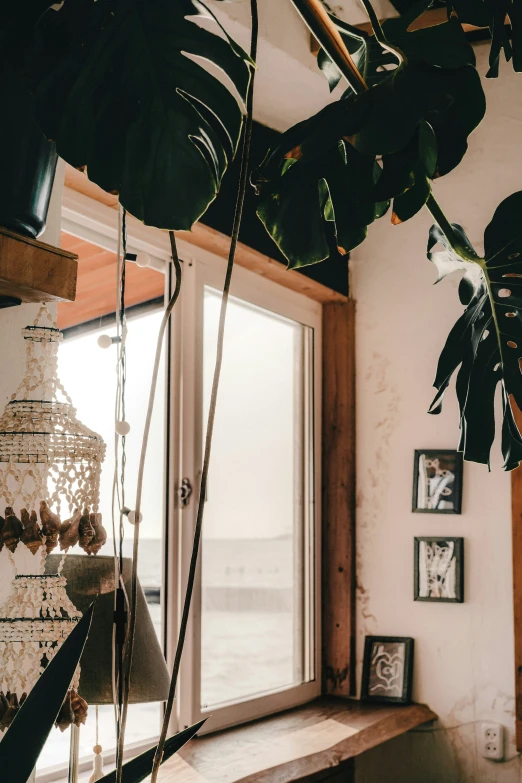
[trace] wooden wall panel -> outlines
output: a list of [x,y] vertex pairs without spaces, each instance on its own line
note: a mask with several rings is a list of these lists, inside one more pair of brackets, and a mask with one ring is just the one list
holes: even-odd
[[[514,626],[515,658],[515,696],[516,746],[518,751],[522,751],[522,466],[511,472],[512,508],[512,542],[513,576]],[[522,415],[512,400],[514,412],[518,427],[522,432]]]
[[[59,303],[58,308],[58,326],[62,329],[77,325],[115,312],[116,302],[116,254],[86,241],[62,232],[61,239],[62,248],[78,255],[78,273],[76,299],[71,303]],[[162,296],[164,292],[164,274],[155,270],[137,267],[134,263],[128,263],[126,269],[126,303],[128,307]]]
[[323,444],[322,479],[323,486],[322,523],[323,528],[322,587],[323,692],[340,696],[353,695],[355,682],[355,468],[355,303],[351,300],[344,303],[328,303],[323,306]]

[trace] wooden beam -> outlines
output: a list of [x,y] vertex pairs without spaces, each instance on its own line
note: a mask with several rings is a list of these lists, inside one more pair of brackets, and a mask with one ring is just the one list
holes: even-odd
[[[288,270],[284,264],[271,258],[244,244],[239,241],[236,252],[236,262],[238,266],[245,268],[282,286],[300,293],[309,298],[321,303],[339,302],[347,302],[347,297],[321,284],[294,270]],[[227,259],[230,245],[230,238],[218,231],[201,223],[197,223],[190,232],[180,231],[175,234],[192,245]]]
[[[516,745],[518,752],[522,751],[522,467],[511,472],[512,512],[512,548],[513,570],[513,589],[515,664],[515,715]],[[522,415],[512,398],[512,406],[518,428],[522,431]]]
[[323,692],[340,696],[349,696],[354,693],[355,681],[355,419],[355,302],[350,300],[344,303],[329,303],[323,306],[323,392],[322,527],[323,531],[322,544],[322,618]]
[[[57,321],[60,329],[68,328],[114,313],[116,298],[116,255],[84,240],[69,235],[62,231],[61,238],[62,247],[78,255],[77,295],[74,303],[59,303],[57,309]],[[161,272],[146,268],[139,268],[134,264],[128,264],[126,270],[126,306],[131,307],[164,295],[165,277]]]
[[[304,706],[243,726],[193,740],[177,754],[163,764],[160,774],[161,783],[287,783],[291,781],[315,781],[329,779],[329,775],[352,769],[352,759],[367,751],[437,717],[426,705],[366,705],[354,700],[323,698]],[[353,778],[340,776],[334,780],[343,780],[347,783]]]
[[[315,281],[296,271],[287,270],[284,264],[269,257],[242,243],[238,243],[236,254],[237,265],[321,303],[332,302],[347,302],[347,297],[322,284]],[[180,241],[194,248],[199,248],[225,259],[229,257],[230,237],[200,222],[194,225],[192,231],[177,231],[176,235]],[[86,175],[66,165],[65,186],[116,210],[119,202],[116,196],[106,193],[88,179]],[[165,243],[169,244],[166,232],[157,230],[159,235],[165,235]],[[131,233],[133,218],[131,218],[128,225]]]
[[30,303],[50,301],[74,301],[76,292],[77,268],[77,255],[0,227],[0,296],[8,296],[18,298],[23,302]]

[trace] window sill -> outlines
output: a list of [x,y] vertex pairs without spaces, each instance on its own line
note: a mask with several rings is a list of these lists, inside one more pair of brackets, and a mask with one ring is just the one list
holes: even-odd
[[322,697],[314,702],[279,715],[263,719],[250,724],[194,740],[179,753],[163,765],[161,783],[279,783],[304,780],[309,781],[322,779],[325,771],[348,765],[358,755],[437,717],[426,705],[369,705],[353,700]]

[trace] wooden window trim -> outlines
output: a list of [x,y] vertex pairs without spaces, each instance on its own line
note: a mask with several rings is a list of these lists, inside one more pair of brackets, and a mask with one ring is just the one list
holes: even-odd
[[355,693],[355,426],[355,301],[349,300],[343,303],[328,303],[323,306],[323,392],[322,449],[323,453],[322,476],[322,629],[323,693],[347,697]]

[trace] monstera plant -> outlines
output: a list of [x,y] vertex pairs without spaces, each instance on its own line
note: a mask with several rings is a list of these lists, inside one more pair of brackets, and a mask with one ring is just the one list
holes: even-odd
[[[290,0],[323,46],[317,61],[332,90],[344,79],[348,87],[340,99],[284,133],[250,177],[259,197],[258,216],[293,268],[322,262],[334,252],[346,255],[364,241],[371,223],[389,213],[396,226],[428,207],[435,221],[428,238],[428,257],[437,267],[440,279],[457,268],[464,272],[458,293],[465,310],[451,332],[439,361],[432,413],[438,413],[452,375],[458,368],[457,391],[461,414],[461,448],[466,459],[488,464],[495,430],[494,394],[500,382],[503,402],[502,447],[507,470],[522,462],[522,441],[512,411],[513,401],[522,409],[522,190],[500,204],[485,232],[485,255],[478,256],[460,226],[449,221],[434,196],[431,182],[456,168],[466,153],[469,137],[485,115],[485,100],[472,49],[461,27],[465,22],[491,30],[490,77],[498,76],[501,53],[522,70],[521,0],[437,0],[447,8],[448,20],[431,27],[413,30],[415,21],[430,7],[431,0],[393,0],[400,16],[380,23],[369,0],[362,0],[374,31],[370,35],[330,15],[320,0]],[[198,730],[198,725],[167,741],[168,719],[172,709],[196,569],[223,342],[226,306],[246,180],[252,113],[252,89],[258,24],[256,0],[250,0],[253,24],[250,56],[231,39],[202,0],[32,0],[4,4],[0,11],[0,68],[4,76],[15,71],[40,129],[56,144],[59,155],[107,191],[117,193],[123,207],[148,224],[167,229],[190,229],[217,195],[225,171],[242,138],[240,186],[222,306],[193,551],[166,714],[153,765],[151,753],[123,766],[124,727],[118,737],[118,769],[107,781],[141,781],[151,770],[154,782],[164,756],[174,752]],[[27,699],[0,746],[0,762],[13,757],[31,718],[30,708],[45,692],[53,672],[52,663]],[[163,331],[181,286],[180,264],[171,234],[177,285],[162,324]],[[228,76],[230,89],[203,66],[204,59]],[[135,587],[140,524],[135,526],[133,581]],[[129,662],[132,658],[133,595],[129,603]],[[60,708],[59,700],[46,711],[47,730]],[[77,649],[69,664],[75,667],[83,642],[76,637]],[[153,401],[157,374],[153,379],[149,415]],[[35,753],[25,762],[28,770],[34,762]],[[125,716],[128,693],[121,704]]]
[[[200,64],[206,59],[227,75],[241,100],[245,101],[252,65],[247,54],[228,37],[209,9],[199,0],[69,0],[52,8],[52,0],[33,0],[8,5],[0,11],[1,59],[23,76],[37,122],[47,137],[55,141],[58,154],[76,168],[88,171],[89,178],[108,192],[118,193],[123,206],[143,222],[162,228],[191,228],[217,194],[224,173],[237,148],[243,120],[243,107],[233,92]],[[207,18],[214,30],[195,24],[200,18]]]
[[[464,22],[491,29],[490,77],[497,77],[502,49],[517,71],[522,69],[521,5],[510,0],[447,0],[448,20],[431,27],[412,29],[412,24],[430,7],[430,0],[396,0],[401,16],[379,23],[369,0],[363,0],[373,28],[371,36],[331,16],[325,21],[331,28],[330,43],[321,34],[325,15],[312,0],[294,0],[307,22],[315,18],[311,10],[316,5],[314,32],[324,46],[317,60],[333,90],[344,76],[350,85],[338,102],[330,105],[311,118],[289,129],[254,173],[253,182],[259,195],[258,216],[293,268],[322,261],[334,252],[348,253],[364,240],[369,225],[391,208],[391,223],[402,224],[426,205],[436,221],[429,236],[428,256],[439,268],[439,279],[453,269],[465,269],[459,296],[467,309],[452,331],[440,359],[435,383],[438,393],[429,412],[438,414],[451,376],[458,367],[457,390],[461,416],[461,448],[467,460],[488,464],[495,431],[494,397],[497,384],[501,383],[503,404],[502,448],[506,470],[516,468],[522,460],[522,440],[514,419],[512,401],[522,408],[522,342],[519,287],[522,276],[520,262],[522,193],[514,194],[500,205],[486,231],[486,253],[483,259],[474,251],[460,226],[451,224],[433,195],[431,182],[453,170],[465,155],[469,135],[485,116],[485,101],[473,53],[461,26]],[[337,35],[345,49],[345,63],[340,62]]]
[[[414,23],[430,6],[431,0],[394,0],[400,16],[379,23],[369,0],[363,0],[374,32],[370,35],[327,13],[320,0],[291,0],[322,44],[318,63],[333,90],[343,78],[349,83],[341,99],[288,130],[251,175],[259,197],[258,216],[292,268],[318,263],[335,254],[347,254],[363,241],[372,222],[389,212],[393,225],[407,221],[426,205],[437,222],[430,235],[429,257],[440,261],[441,255],[431,253],[435,236],[446,245],[446,264],[466,264],[466,279],[476,279],[477,291],[462,295],[468,320],[480,289],[487,298],[459,372],[458,393],[461,410],[461,443],[466,459],[488,463],[494,423],[493,389],[500,381],[504,399],[503,450],[507,469],[517,466],[522,450],[522,440],[512,417],[511,398],[520,399],[522,376],[507,365],[505,319],[498,319],[498,290],[488,274],[493,260],[478,258],[459,229],[448,222],[432,191],[432,181],[454,170],[466,153],[469,136],[485,116],[485,101],[472,50],[461,24],[489,27],[491,33],[490,76],[497,76],[502,52],[518,71],[522,68],[522,4],[506,0],[436,0],[447,8],[447,21],[417,30]],[[253,62],[229,37],[202,0],[69,0],[51,7],[50,0],[31,0],[23,4],[10,4],[0,12],[3,61],[22,75],[37,121],[47,137],[56,141],[58,154],[107,191],[118,193],[122,205],[138,218],[160,228],[189,229],[217,195],[224,172],[237,149]],[[481,394],[483,345],[478,341],[478,328],[487,321],[486,307],[491,313],[490,343],[495,342],[499,360],[489,382],[493,391]],[[503,221],[495,252],[516,241],[517,224]],[[235,90],[229,89],[203,66],[206,59],[227,75]],[[436,375],[438,388],[454,341],[453,332]],[[506,297],[511,306],[510,336],[520,320],[513,298]],[[516,258],[506,257],[505,275]],[[440,411],[440,395],[431,412]],[[206,27],[195,23],[206,16]]]

